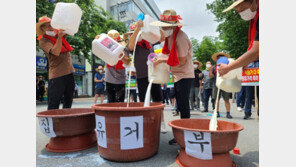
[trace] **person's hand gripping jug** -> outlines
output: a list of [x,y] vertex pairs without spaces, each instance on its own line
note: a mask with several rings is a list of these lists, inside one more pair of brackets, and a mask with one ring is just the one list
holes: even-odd
[[[242,68],[238,68],[230,71],[226,74],[222,76],[219,75],[219,73],[217,73],[216,86],[220,89],[230,93],[235,92],[239,92],[241,89]],[[230,63],[234,61],[234,59],[230,58],[222,57],[217,60],[217,64],[221,63],[226,64]],[[218,66],[217,68],[219,68]]]

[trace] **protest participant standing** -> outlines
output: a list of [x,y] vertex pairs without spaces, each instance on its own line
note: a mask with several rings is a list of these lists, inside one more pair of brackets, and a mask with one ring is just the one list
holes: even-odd
[[105,77],[104,73],[103,66],[99,65],[101,66],[97,66],[99,67],[95,69],[97,73],[94,76],[94,82],[96,83],[95,90],[94,104],[96,104],[98,98],[100,95],[100,104],[102,104],[104,99],[105,82]]
[[[249,25],[248,42],[249,46],[246,52],[233,62],[229,63],[228,65],[224,64],[222,64],[218,70],[219,74],[223,75],[234,69],[248,66],[249,68],[252,67],[259,67],[259,0],[234,0],[234,3],[222,12],[226,12],[234,8],[235,8],[236,12],[240,14],[241,18],[244,20],[249,21]],[[244,119],[249,119],[251,116],[251,105],[252,99],[254,96],[254,86],[247,86],[246,89],[246,97],[245,114]],[[257,95],[259,101],[259,86],[258,88]]]
[[206,64],[206,69],[202,71],[204,81],[202,89],[203,89],[204,106],[204,110],[201,112],[208,112],[208,102],[211,96],[212,107],[214,111],[215,106],[214,103],[214,99],[212,95],[213,87],[214,83],[214,79],[209,76],[209,73],[212,67],[212,65],[210,61],[207,61]]
[[38,89],[37,94],[37,101],[38,99],[41,103],[43,101],[43,97],[45,92],[45,82],[43,81],[43,77],[41,74],[39,77],[38,75],[37,86],[38,87],[37,91]]
[[[173,10],[165,10],[160,17],[160,21],[153,22],[151,25],[157,26],[161,27],[161,32],[162,30],[165,37],[165,42],[162,51],[163,55],[164,53],[170,56],[167,58],[160,58],[154,61],[154,67],[161,63],[166,63],[171,66],[171,71],[172,71],[177,104],[177,109],[180,111],[181,119],[190,118],[189,95],[191,86],[194,79],[194,69],[192,59],[193,52],[192,49],[192,45],[187,35],[181,29],[183,24],[178,21],[182,18]],[[175,143],[175,139],[169,140],[169,144]]]
[[44,52],[48,59],[49,67],[49,75],[48,98],[48,110],[54,109],[58,109],[63,96],[63,108],[71,108],[72,104],[75,84],[74,82],[74,78],[73,74],[75,70],[72,64],[70,53],[73,49],[64,37],[66,35],[63,30],[55,30],[50,26],[51,18],[44,16],[38,19],[40,20],[36,24],[36,32],[38,36],[39,44],[40,47]]
[[196,108],[199,112],[200,108],[200,100],[199,96],[202,83],[202,73],[199,69],[202,65],[202,63],[196,60],[194,62],[193,60],[194,68],[194,74],[195,76],[194,81],[191,86],[189,98],[190,98],[190,105],[192,110],[194,110],[194,100],[196,100]]
[[[217,99],[217,95],[218,89],[216,85],[217,71],[218,67],[216,64],[210,71],[210,78],[213,78],[214,80],[213,88],[213,92],[212,96],[215,102],[215,105],[217,102],[217,117],[220,117],[219,107],[219,103],[221,96],[222,96],[225,103],[225,107],[227,111],[227,115],[225,116],[229,119],[232,119],[232,116],[230,114],[230,104],[229,100],[230,100],[231,93],[226,92],[223,90],[221,88]],[[212,61],[213,59],[216,63],[219,58],[224,57],[230,58],[230,56],[229,54],[220,52],[221,53],[216,53],[213,55],[212,56]]]
[[[148,55],[151,53],[154,53],[154,50],[150,43],[142,38],[141,35],[136,42],[136,38],[139,32],[144,25],[143,21],[142,20],[138,20],[135,24],[134,22],[130,27],[130,31],[131,32],[125,33],[130,35],[129,41],[128,45],[127,45],[131,55],[134,51],[135,53],[134,62],[135,67],[136,71],[137,81],[138,93],[140,101],[140,102],[144,102],[147,89],[149,84],[148,77],[148,67],[147,63],[148,59]],[[154,84],[153,82],[151,89],[151,93],[152,101],[155,102],[162,102],[162,94],[161,85],[159,84]],[[161,127],[161,131],[162,133],[166,133],[164,120],[163,111],[161,115],[162,120]],[[134,50],[135,43],[137,45],[135,51]]]
[[[123,54],[125,54],[123,58],[119,60],[117,64],[113,66],[107,64],[107,67],[105,68],[105,72],[106,90],[108,99],[108,103],[120,102],[124,102],[125,94],[125,90],[126,74],[125,66],[129,65],[129,59],[128,54],[126,48]],[[121,40],[119,32],[116,30],[112,30],[108,31],[108,36],[112,38],[116,41],[125,46],[124,42]],[[94,39],[98,39],[101,35],[97,35]],[[122,57],[122,54],[120,54],[119,57]]]

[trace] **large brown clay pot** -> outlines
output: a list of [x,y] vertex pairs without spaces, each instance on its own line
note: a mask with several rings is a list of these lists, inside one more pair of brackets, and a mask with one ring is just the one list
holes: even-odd
[[68,152],[77,151],[89,148],[96,145],[96,136],[94,132],[95,126],[95,117],[94,110],[89,108],[75,108],[73,109],[61,109],[51,110],[40,112],[36,115],[39,119],[39,121],[43,120],[43,123],[39,122],[41,128],[42,123],[48,124],[48,120],[50,120],[52,129],[55,135],[56,136],[51,136],[50,142],[46,146],[46,150],[53,152]]
[[[106,104],[100,104],[92,106],[93,109],[95,109],[95,115],[105,117],[106,137],[106,148],[102,147],[98,144],[98,150],[101,156],[106,159],[113,161],[122,161],[120,162],[136,161],[148,158],[156,154],[158,150],[159,146],[160,129],[161,117],[161,113],[164,109],[165,105],[161,103],[150,103],[150,107],[142,107],[145,105],[142,103],[130,103],[128,108],[126,103],[110,103]],[[133,117],[138,116],[143,117],[143,147],[134,149],[121,149],[120,122],[121,117]]]
[[183,149],[185,149],[184,134],[184,130],[190,131],[205,132],[210,132],[211,134],[212,153],[215,154],[222,153],[226,153],[233,149],[236,145],[238,139],[238,135],[239,131],[243,130],[243,126],[236,123],[218,120],[218,126],[217,131],[210,131],[209,128],[209,124],[210,120],[208,119],[177,119],[179,120],[174,120],[169,122],[168,124],[172,127],[174,137],[176,141],[181,147]]
[[236,167],[235,163],[233,162],[229,153],[217,154],[213,154],[213,159],[211,160],[201,160],[187,155],[184,149],[181,149],[179,154],[176,159],[176,163],[181,167]]

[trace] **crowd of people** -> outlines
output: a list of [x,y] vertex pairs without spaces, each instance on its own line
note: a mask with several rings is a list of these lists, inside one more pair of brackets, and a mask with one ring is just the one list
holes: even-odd
[[[129,91],[134,102],[144,102],[147,89],[149,83],[148,78],[148,69],[147,62],[149,54],[154,52],[153,46],[158,44],[164,42],[162,53],[169,56],[156,59],[153,63],[154,68],[161,63],[169,64],[173,76],[174,88],[168,88],[166,84],[152,84],[151,92],[152,102],[172,103],[170,104],[175,107],[175,116],[180,115],[181,120],[190,118],[190,110],[201,110],[200,101],[204,108],[202,112],[209,112],[209,99],[214,111],[216,103],[218,113],[217,116],[220,117],[219,106],[219,101],[222,96],[225,103],[225,107],[227,112],[226,118],[231,119],[229,98],[230,100],[232,93],[221,90],[218,96],[217,94],[216,78],[218,71],[221,76],[229,72],[230,70],[247,66],[257,66],[259,57],[259,0],[247,0],[233,3],[227,10],[235,8],[244,20],[250,20],[249,45],[248,51],[234,62],[227,64],[215,64],[214,67],[209,59],[206,63],[205,69],[201,72],[202,63],[197,60],[193,61],[193,54],[192,45],[187,35],[181,28],[185,24],[180,23],[180,16],[173,10],[165,10],[161,15],[159,21],[151,23],[151,25],[160,27],[161,38],[157,43],[151,44],[140,36],[140,38],[136,38],[144,24],[142,20],[139,20],[130,26],[130,31],[121,36],[117,30],[109,30],[108,35],[125,47],[124,52],[119,57],[121,58],[116,65],[112,66],[107,64],[105,67],[101,66],[97,67],[94,77],[95,87],[95,93],[94,104],[100,96],[100,103],[103,103],[104,97],[104,90],[106,90],[107,98],[107,103],[120,102],[125,102],[126,90],[127,67],[131,67],[131,56],[134,51],[134,62],[135,70],[131,73],[131,77],[136,80],[137,89]],[[48,110],[53,109],[58,109],[60,103],[63,97],[63,108],[71,108],[75,86],[73,74],[74,70],[71,59],[70,53],[73,49],[66,40],[64,30],[55,30],[50,26],[51,19],[47,17],[41,17],[36,25],[37,36],[39,34],[39,46],[45,53],[48,59],[49,65],[48,98]],[[243,87],[237,98],[239,111],[245,106],[245,119],[248,119],[251,115],[252,98],[254,97],[253,87]],[[212,61],[216,63],[219,58],[224,57],[229,58],[230,54],[220,52],[212,54]],[[161,132],[166,133],[163,112],[161,115]],[[174,138],[168,142],[171,144],[175,143]],[[100,38],[100,34],[93,38]],[[37,85],[43,84],[40,80]]]

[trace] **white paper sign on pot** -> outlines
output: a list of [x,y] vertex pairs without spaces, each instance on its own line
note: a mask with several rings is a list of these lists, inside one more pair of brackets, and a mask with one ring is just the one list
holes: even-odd
[[53,123],[52,118],[44,117],[38,117],[39,121],[39,124],[40,128],[44,134],[48,136],[49,137],[56,137],[56,135],[53,129]]
[[96,118],[96,129],[97,141],[98,145],[102,147],[107,148],[106,127],[105,121],[105,117],[104,116],[100,116],[96,115],[95,120]]
[[141,148],[143,147],[143,116],[133,116],[131,117],[120,117],[120,138],[121,144],[120,142],[121,150],[125,150]]
[[211,136],[211,134],[206,132],[200,132],[188,131],[184,130],[185,151],[187,154],[196,158],[206,160],[211,160],[212,158]]

